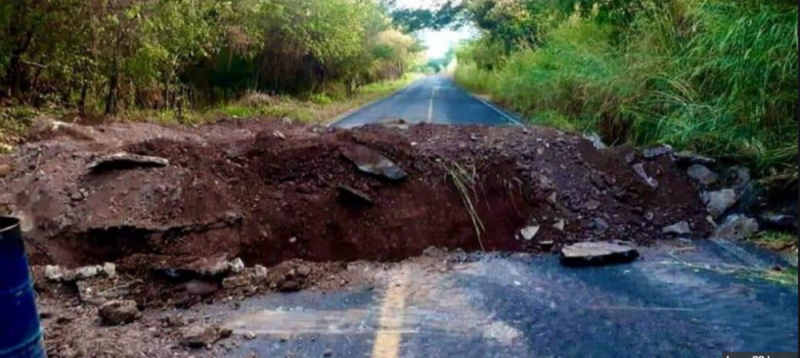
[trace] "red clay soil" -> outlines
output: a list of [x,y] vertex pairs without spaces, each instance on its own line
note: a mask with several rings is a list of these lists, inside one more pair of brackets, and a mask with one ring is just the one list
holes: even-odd
[[[28,249],[34,264],[56,264],[71,267],[114,261],[138,269],[177,267],[211,256],[242,257],[248,266],[255,264],[272,265],[295,258],[311,261],[398,260],[421,254],[427,247],[474,250],[539,252],[554,250],[565,244],[593,240],[623,240],[646,244],[661,238],[662,227],[681,221],[689,221],[698,237],[710,230],[695,186],[665,155],[649,160],[636,155],[633,162],[625,149],[596,150],[588,140],[545,128],[415,126],[405,129],[377,125],[354,130],[284,125],[269,121],[228,122],[195,128],[168,128],[150,124],[121,124],[93,127],[74,127],[41,136],[9,157],[0,157],[0,164],[11,164],[13,171],[0,180],[0,208],[23,218]],[[409,175],[404,181],[393,181],[361,172],[341,152],[355,145],[362,145],[392,160]],[[121,151],[169,159],[167,167],[130,167],[98,172],[87,168],[97,158]],[[642,162],[646,172],[661,184],[654,190],[631,167]],[[531,224],[542,227],[532,241],[519,240],[518,231]],[[341,186],[357,190],[372,199],[372,204],[343,196]],[[456,182],[463,184],[477,215],[471,215]],[[455,167],[469,174],[454,182]],[[485,229],[477,236],[475,219]],[[564,231],[553,226],[563,219]]]

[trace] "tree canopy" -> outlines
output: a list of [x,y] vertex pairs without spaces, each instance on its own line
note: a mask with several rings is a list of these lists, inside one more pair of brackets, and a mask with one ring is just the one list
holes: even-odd
[[21,0],[0,2],[0,97],[37,105],[53,102],[82,109],[95,108],[114,114],[120,107],[169,108],[206,104],[238,95],[249,90],[296,94],[327,91],[348,92],[365,83],[402,76],[406,68],[418,61],[423,48],[408,31],[393,25],[388,8],[377,0]]

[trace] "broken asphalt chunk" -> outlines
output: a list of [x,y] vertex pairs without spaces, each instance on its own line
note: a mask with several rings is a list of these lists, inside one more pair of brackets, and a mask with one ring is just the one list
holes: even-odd
[[343,148],[339,151],[345,158],[353,163],[361,171],[370,174],[380,176],[393,181],[399,181],[404,179],[408,176],[406,172],[389,159],[377,152],[371,149],[361,145],[353,144]]
[[598,266],[629,263],[635,260],[640,256],[637,250],[632,247],[620,244],[608,242],[583,242],[564,247],[561,252],[560,258],[562,265],[574,267],[585,266]]
[[120,152],[102,157],[89,164],[88,169],[94,172],[102,172],[114,170],[121,170],[139,168],[164,167],[169,165],[169,160],[159,157],[139,155],[124,152]]

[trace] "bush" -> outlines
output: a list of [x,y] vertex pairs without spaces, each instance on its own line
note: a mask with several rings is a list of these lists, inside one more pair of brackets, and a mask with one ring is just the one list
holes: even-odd
[[596,130],[610,142],[628,141],[638,145],[670,144],[676,147],[750,164],[763,175],[777,175],[797,184],[797,89],[798,11],[797,6],[757,0],[740,1],[713,1],[673,0],[644,4],[631,21],[623,23],[605,21],[591,13],[564,15],[551,30],[542,43],[509,54],[502,65],[493,69],[480,68],[476,62],[462,61],[455,80],[468,89],[489,94],[494,99],[526,115],[534,122],[580,131]]

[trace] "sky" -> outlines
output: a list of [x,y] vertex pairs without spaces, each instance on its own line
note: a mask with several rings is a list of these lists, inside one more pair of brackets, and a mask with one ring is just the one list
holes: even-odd
[[[458,30],[443,29],[438,31],[424,30],[417,32],[420,38],[428,49],[428,59],[444,57],[448,50],[462,40],[473,37],[472,32],[469,28],[465,27]],[[435,1],[429,0],[397,0],[397,5],[406,8],[430,8],[434,6]]]

